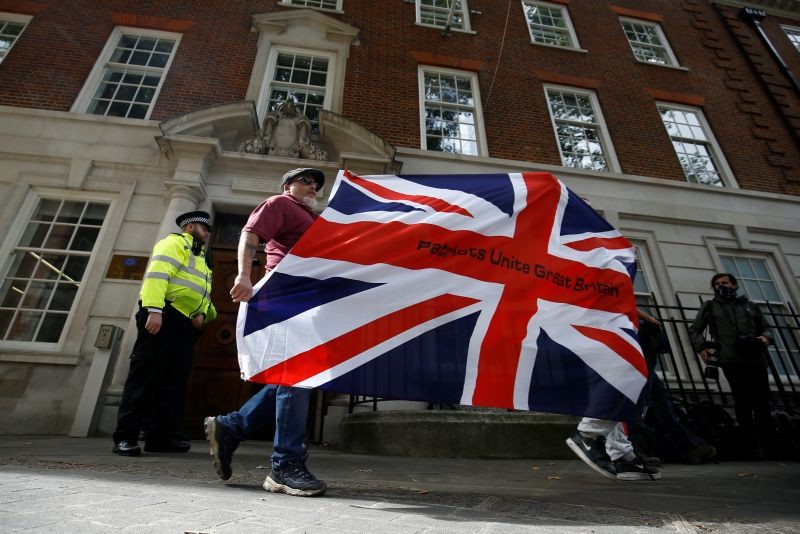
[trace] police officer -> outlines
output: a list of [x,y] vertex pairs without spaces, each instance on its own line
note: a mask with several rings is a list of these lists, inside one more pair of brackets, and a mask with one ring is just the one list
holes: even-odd
[[140,292],[139,310],[136,315],[137,335],[131,357],[130,366],[118,412],[117,428],[113,435],[114,445],[112,452],[125,456],[138,456],[142,453],[137,440],[145,416],[149,414],[153,418],[144,445],[145,452],[188,452],[190,443],[178,439],[177,435],[182,422],[186,390],[192,363],[193,347],[200,334],[202,325],[216,318],[216,311],[210,300],[211,288],[211,270],[207,263],[203,247],[208,240],[211,224],[210,215],[203,211],[192,211],[178,216],[176,222],[182,233],[173,233],[155,244]]

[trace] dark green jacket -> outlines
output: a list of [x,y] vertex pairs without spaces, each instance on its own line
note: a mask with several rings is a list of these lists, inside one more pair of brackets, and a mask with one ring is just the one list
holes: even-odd
[[705,340],[704,331],[708,328],[712,339],[720,343],[720,363],[737,362],[749,362],[767,365],[766,350],[755,350],[743,355],[735,349],[738,336],[766,336],[772,343],[772,336],[768,329],[761,312],[757,305],[744,296],[738,297],[732,301],[725,301],[716,296],[711,300],[703,303],[693,323],[689,328],[690,339],[695,351],[700,352],[701,346]]

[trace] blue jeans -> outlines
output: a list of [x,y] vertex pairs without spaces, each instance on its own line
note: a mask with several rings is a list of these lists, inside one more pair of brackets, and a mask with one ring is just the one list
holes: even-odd
[[288,462],[303,461],[305,454],[304,439],[309,406],[312,390],[305,388],[296,388],[267,384],[237,411],[217,417],[217,421],[231,436],[240,441],[244,441],[268,424],[273,416],[276,422],[273,452],[271,460],[273,467],[281,467]]

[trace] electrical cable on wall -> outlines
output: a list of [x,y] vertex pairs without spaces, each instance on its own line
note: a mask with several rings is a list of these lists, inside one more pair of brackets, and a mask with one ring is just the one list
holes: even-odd
[[501,43],[495,68],[489,90],[486,98],[484,102],[483,112],[485,116],[489,101],[492,93],[493,87],[503,52],[508,26],[512,1],[513,0],[509,0],[507,12],[504,29],[502,36]]

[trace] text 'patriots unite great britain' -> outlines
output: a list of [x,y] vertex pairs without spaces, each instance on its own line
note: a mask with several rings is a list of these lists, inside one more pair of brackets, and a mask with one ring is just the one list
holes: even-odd
[[544,265],[536,263],[532,265],[512,255],[507,255],[503,252],[493,248],[487,249],[476,247],[454,247],[447,244],[420,240],[416,249],[442,258],[459,257],[488,263],[504,269],[532,276],[551,283],[557,286],[576,291],[591,291],[604,295],[619,296],[619,288],[596,281],[588,282],[582,277],[571,277],[555,271],[547,269]]

